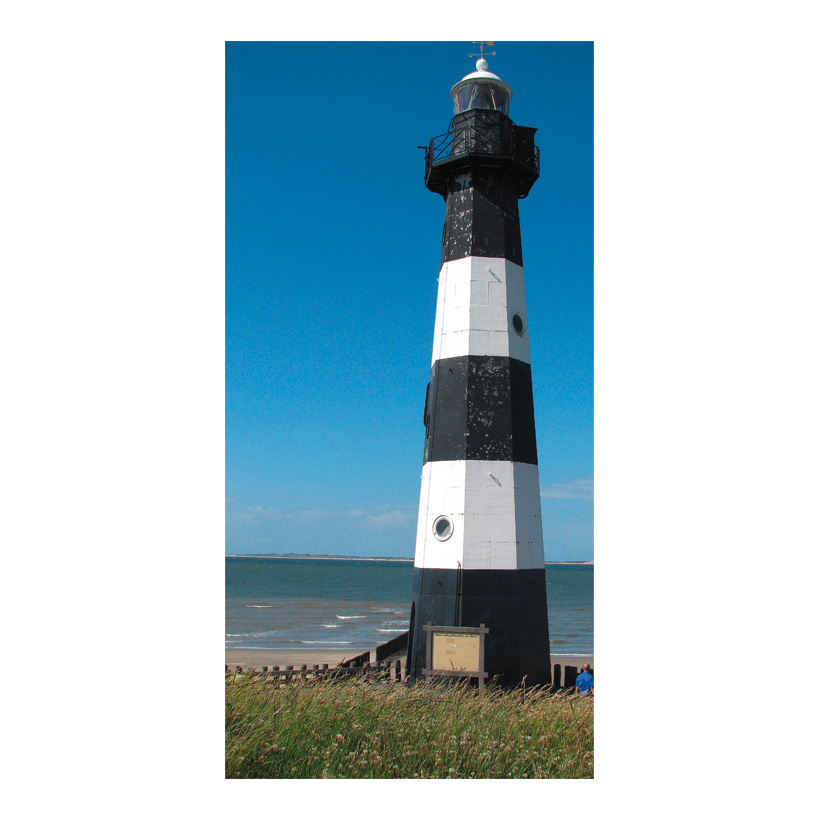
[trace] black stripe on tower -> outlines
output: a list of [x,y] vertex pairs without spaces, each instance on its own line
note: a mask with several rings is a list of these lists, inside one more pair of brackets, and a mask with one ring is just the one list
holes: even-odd
[[504,258],[523,267],[518,205],[518,184],[515,178],[503,169],[473,168],[449,179],[445,210],[445,221],[442,240],[441,264],[470,256]]
[[462,356],[436,361],[432,368],[424,419],[426,427],[424,462],[465,460],[508,461],[537,465],[537,458],[531,368],[529,364],[509,357],[489,356]]
[[485,662],[489,680],[498,675],[498,684],[517,685],[525,674],[529,685],[548,685],[551,681],[545,569],[499,570],[416,569],[414,576],[414,602],[408,659],[408,671],[413,680],[421,680],[426,658],[427,633],[422,628],[429,621],[438,626],[476,626],[482,623],[489,629],[485,645]]

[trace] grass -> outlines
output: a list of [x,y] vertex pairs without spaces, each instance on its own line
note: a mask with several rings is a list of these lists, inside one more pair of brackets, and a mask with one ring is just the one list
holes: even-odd
[[282,684],[255,677],[226,677],[226,778],[593,778],[593,701],[562,693],[551,695],[545,689],[505,690],[488,686],[482,694],[462,684],[447,686],[425,683],[412,687],[364,678],[338,680],[298,679]]

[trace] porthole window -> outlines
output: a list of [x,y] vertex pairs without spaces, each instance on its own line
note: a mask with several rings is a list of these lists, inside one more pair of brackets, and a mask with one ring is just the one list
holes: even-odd
[[515,332],[518,336],[523,336],[524,332],[524,323],[522,318],[519,313],[515,313],[512,317],[512,325]]
[[444,541],[450,538],[453,532],[453,522],[446,516],[440,516],[433,522],[433,533],[436,538],[441,541]]

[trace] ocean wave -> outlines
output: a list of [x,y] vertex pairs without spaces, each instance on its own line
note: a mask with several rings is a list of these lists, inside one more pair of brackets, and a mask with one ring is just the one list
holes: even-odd
[[297,643],[306,644],[341,645],[348,645],[353,643],[353,641],[315,641],[301,640]]
[[377,632],[388,633],[400,633],[404,631],[405,631],[404,628],[385,629],[377,628],[376,630]]
[[355,615],[351,616],[339,615],[334,616],[338,619],[346,620],[351,619],[362,619],[366,617],[365,615]]
[[245,605],[246,608],[275,608],[271,605]]
[[322,624],[323,629],[324,628],[328,628],[332,629],[336,628],[340,628],[340,625],[332,624]]

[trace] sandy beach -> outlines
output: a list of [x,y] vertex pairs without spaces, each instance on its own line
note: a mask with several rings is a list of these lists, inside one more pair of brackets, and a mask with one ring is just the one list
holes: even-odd
[[225,663],[231,666],[240,665],[246,668],[260,668],[264,666],[299,666],[303,664],[308,666],[326,664],[333,666],[348,658],[357,656],[363,650],[355,650],[349,651],[305,649],[293,650],[225,648]]

